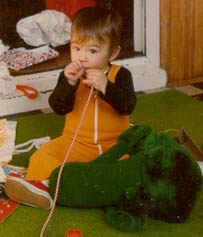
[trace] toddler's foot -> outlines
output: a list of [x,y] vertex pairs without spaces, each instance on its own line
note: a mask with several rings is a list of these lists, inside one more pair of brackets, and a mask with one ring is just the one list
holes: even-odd
[[15,177],[10,177],[5,184],[5,191],[9,198],[18,202],[24,204],[43,209],[49,209],[52,207],[53,201],[48,191],[43,190],[28,182],[21,178]]

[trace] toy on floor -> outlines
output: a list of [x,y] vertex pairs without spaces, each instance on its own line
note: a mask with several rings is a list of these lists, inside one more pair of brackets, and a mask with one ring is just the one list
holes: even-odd
[[[75,163],[71,162],[66,163],[61,178],[60,187],[57,200],[58,204],[70,207],[104,207],[106,214],[107,221],[114,227],[123,231],[135,231],[140,227],[143,222],[145,217],[149,217],[168,222],[182,222],[186,220],[198,199],[202,190],[202,175],[200,167],[191,154],[173,140],[167,134],[160,132],[154,132],[150,126],[135,126],[128,129],[121,134],[116,145],[93,161],[84,163],[80,162]],[[60,168],[56,168],[53,172],[50,178],[49,186],[51,195],[54,196],[57,177]],[[119,160],[122,156],[129,153],[129,158]]]
[[80,230],[67,230],[66,233],[65,237],[82,237],[82,234]]

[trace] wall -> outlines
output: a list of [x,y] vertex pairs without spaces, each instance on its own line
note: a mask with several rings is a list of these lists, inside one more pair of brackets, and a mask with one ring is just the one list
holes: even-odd
[[169,86],[178,86],[203,82],[203,0],[160,0],[160,35],[161,67],[166,69],[167,73],[168,83]]

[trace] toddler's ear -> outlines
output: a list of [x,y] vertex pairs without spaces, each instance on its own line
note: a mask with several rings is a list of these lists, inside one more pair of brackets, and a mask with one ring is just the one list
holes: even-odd
[[121,47],[119,44],[114,50],[111,55],[109,59],[109,61],[113,61],[118,55],[120,53]]

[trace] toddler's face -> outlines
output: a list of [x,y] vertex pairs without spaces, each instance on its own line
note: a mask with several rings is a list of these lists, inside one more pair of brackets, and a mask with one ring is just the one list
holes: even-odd
[[71,58],[72,62],[75,62],[80,61],[83,66],[84,69],[98,69],[104,71],[108,68],[108,63],[111,59],[110,54],[110,48],[109,50],[110,44],[108,40],[107,40],[103,42],[99,42],[99,41],[95,39],[91,39],[83,41],[79,41],[77,37],[73,35],[71,39]]

